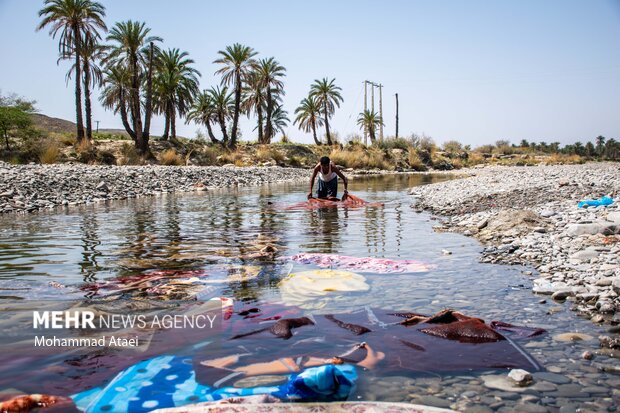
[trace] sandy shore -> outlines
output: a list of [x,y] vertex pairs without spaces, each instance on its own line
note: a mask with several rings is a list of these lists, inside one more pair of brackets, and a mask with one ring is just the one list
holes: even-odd
[[30,212],[63,206],[157,195],[163,193],[202,191],[217,188],[260,185],[270,183],[291,182],[309,179],[309,170],[298,168],[264,167],[238,167],[156,166],[97,166],[77,164],[35,165],[12,165],[0,162],[0,213],[17,212]]
[[[486,247],[481,257],[482,262],[534,265],[539,274],[525,273],[533,276],[533,292],[550,296],[557,301],[571,300],[573,309],[589,316],[594,322],[620,324],[620,211],[617,199],[620,195],[620,163],[592,163],[581,165],[539,166],[531,167],[487,167],[462,171],[464,178],[415,188],[410,192],[416,196],[415,208],[427,210],[445,217],[436,230],[460,232],[478,238]],[[577,208],[578,200],[598,198],[608,194],[616,200],[611,206]]]

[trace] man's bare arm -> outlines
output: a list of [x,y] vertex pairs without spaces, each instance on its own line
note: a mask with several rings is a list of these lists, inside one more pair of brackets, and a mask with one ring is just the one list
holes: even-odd
[[310,181],[310,185],[309,189],[308,198],[311,198],[312,196],[314,182],[316,177],[318,173],[318,168],[320,167],[315,167]]

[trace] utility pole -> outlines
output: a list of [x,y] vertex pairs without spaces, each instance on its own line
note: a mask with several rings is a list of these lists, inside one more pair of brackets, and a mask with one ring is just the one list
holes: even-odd
[[395,94],[396,102],[396,131],[395,135],[396,139],[398,139],[398,135],[399,119],[399,108],[398,93]]
[[373,113],[375,112],[374,105],[375,100],[374,97],[374,90],[376,85],[373,83],[371,83],[372,88],[371,91],[371,112]]
[[96,122],[96,131],[98,134],[99,130],[99,125],[100,121],[98,120],[94,121]]
[[383,85],[379,83],[378,88],[379,86],[379,115],[381,120],[380,129],[380,140],[383,141],[383,120],[382,101],[382,89]]
[[[364,112],[368,111],[367,110],[367,88],[368,82],[366,79],[364,82]],[[364,128],[364,145],[367,145],[368,135],[366,125]]]

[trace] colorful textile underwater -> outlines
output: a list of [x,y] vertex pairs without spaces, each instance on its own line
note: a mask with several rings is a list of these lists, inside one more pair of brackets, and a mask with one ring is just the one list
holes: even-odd
[[370,207],[376,207],[383,206],[383,203],[377,202],[369,202],[350,194],[343,200],[340,200],[336,198],[331,199],[311,198],[304,202],[297,203],[284,208],[288,210],[313,209],[343,207],[351,208]]
[[355,257],[332,254],[308,253],[301,253],[287,258],[302,264],[312,264],[324,268],[335,268],[353,271],[385,274],[390,273],[402,273],[427,272],[435,268],[434,265],[414,260],[395,260],[382,258],[360,257]]
[[587,200],[581,201],[578,203],[578,207],[581,208],[593,206],[593,207],[600,206],[604,206],[611,205],[614,201],[611,197],[607,196],[604,196],[599,199],[593,200]]
[[85,413],[105,412],[129,412],[136,413],[147,412],[159,408],[180,406],[200,402],[212,401],[233,397],[268,394],[283,400],[344,400],[353,390],[357,377],[356,367],[349,365],[327,365],[309,368],[298,374],[291,374],[287,382],[280,385],[246,388],[237,388],[233,387],[217,388],[197,382],[192,357],[167,355],[157,357],[137,363],[118,374],[107,386],[88,390],[71,396],[78,408]]
[[305,271],[297,273],[292,273],[282,280],[278,285],[283,302],[289,305],[295,305],[307,308],[319,308],[325,304],[322,299],[339,292],[362,292],[367,291],[371,288],[366,282],[364,276],[349,271],[337,270],[319,269],[317,270]]

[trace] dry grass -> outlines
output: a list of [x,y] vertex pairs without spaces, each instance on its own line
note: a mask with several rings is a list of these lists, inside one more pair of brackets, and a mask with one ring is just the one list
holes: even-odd
[[164,165],[175,166],[180,166],[185,164],[183,159],[175,150],[171,148],[164,151],[160,154],[159,159],[160,164]]
[[219,156],[219,159],[222,164],[233,164],[236,166],[244,166],[243,151],[239,148],[235,149],[237,150],[232,151],[228,151]]
[[362,169],[374,169],[389,170],[393,169],[393,165],[388,162],[383,151],[377,148],[366,149],[359,147],[354,147],[352,148],[343,150],[339,149],[333,149],[329,155],[330,159],[335,163],[343,166],[347,168]]
[[265,145],[261,145],[257,150],[255,156],[258,162],[264,162],[273,161],[280,165],[285,160],[285,156],[277,149],[277,147],[272,146],[272,147]]
[[53,140],[47,140],[44,145],[39,156],[39,159],[42,164],[53,164],[58,162],[60,155],[60,150],[57,141]]
[[120,152],[121,156],[117,160],[118,165],[139,165],[143,163],[142,159],[138,153],[133,143],[123,143],[122,148],[121,146]]
[[555,154],[551,154],[545,161],[548,164],[581,164],[585,163],[585,159],[578,155]]
[[427,166],[423,163],[419,156],[417,152],[414,148],[410,148],[408,152],[408,156],[407,161],[410,167],[411,168],[417,171],[425,171],[427,170]]

